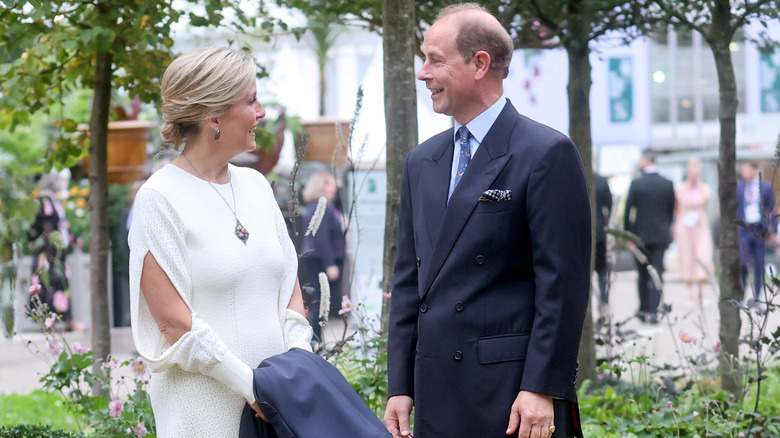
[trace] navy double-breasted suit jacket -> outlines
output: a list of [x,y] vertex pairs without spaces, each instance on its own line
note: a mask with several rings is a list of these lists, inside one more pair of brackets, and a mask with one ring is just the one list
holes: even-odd
[[[454,146],[452,130],[443,131],[412,150],[406,158],[399,214],[398,249],[392,292],[388,351],[389,395],[410,395],[415,401],[415,434],[419,437],[504,437],[512,404],[520,390],[527,390],[574,402],[578,347],[588,298],[590,281],[591,219],[586,176],[574,144],[565,135],[522,116],[508,102],[489,131],[448,202],[447,197]],[[479,200],[487,189],[509,190],[511,199],[498,201]]]

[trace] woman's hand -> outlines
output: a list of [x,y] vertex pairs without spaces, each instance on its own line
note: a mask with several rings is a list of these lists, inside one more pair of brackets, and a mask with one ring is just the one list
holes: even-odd
[[264,422],[268,422],[267,418],[265,416],[261,410],[257,401],[255,401],[252,405],[251,403],[251,407],[255,412],[255,417],[257,418],[261,418]]

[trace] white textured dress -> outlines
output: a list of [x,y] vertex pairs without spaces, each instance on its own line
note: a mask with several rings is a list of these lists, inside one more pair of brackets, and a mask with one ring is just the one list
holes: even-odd
[[[129,235],[131,312],[133,338],[139,354],[147,360],[151,371],[150,394],[159,437],[238,437],[240,415],[245,403],[254,401],[252,389],[252,371],[263,359],[295,347],[310,349],[311,330],[304,316],[287,309],[296,280],[297,256],[269,184],[263,175],[252,169],[229,166],[239,219],[250,234],[245,246],[234,234],[235,218],[225,202],[207,182],[172,164],[168,164],[156,172],[138,191],[134,205],[134,215]],[[143,260],[148,252],[152,253],[192,312],[192,329],[172,345],[168,344],[152,317],[140,287]],[[229,184],[213,184],[232,207],[233,198]]]

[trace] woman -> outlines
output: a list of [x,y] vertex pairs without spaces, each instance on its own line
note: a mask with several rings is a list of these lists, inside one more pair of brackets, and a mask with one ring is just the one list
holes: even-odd
[[[701,162],[693,157],[689,162],[687,170],[687,180],[675,186],[676,208],[674,234],[682,276],[688,290],[686,305],[692,308],[696,302],[706,306],[709,302],[704,298],[703,285],[713,270],[713,248],[710,229],[706,214],[706,207],[711,195],[711,190],[706,184],[699,181],[701,170]],[[695,298],[693,288],[694,284],[698,290]]]
[[161,84],[162,106],[161,139],[177,148],[184,144],[183,153],[153,174],[137,193],[129,236],[130,248],[131,317],[134,340],[139,354],[147,360],[152,372],[150,394],[159,437],[208,436],[226,437],[238,436],[241,411],[248,402],[259,417],[263,417],[253,394],[253,369],[264,359],[295,347],[310,350],[311,330],[305,317],[300,289],[296,279],[297,257],[267,180],[257,171],[228,164],[234,156],[255,149],[255,128],[266,112],[256,98],[255,61],[246,52],[224,48],[205,48],[175,59],[164,73]]
[[323,171],[312,174],[302,192],[303,201],[307,203],[307,209],[304,218],[307,225],[312,221],[320,197],[326,197],[327,204],[318,229],[315,234],[307,236],[304,241],[303,256],[301,260],[301,275],[303,283],[311,286],[314,290],[308,310],[308,318],[313,328],[315,337],[321,340],[320,317],[320,304],[322,300],[320,286],[318,278],[319,273],[325,273],[329,282],[330,296],[328,313],[335,316],[341,306],[341,281],[345,251],[345,239],[341,216],[333,204],[337,191],[337,185],[335,179],[331,173]]

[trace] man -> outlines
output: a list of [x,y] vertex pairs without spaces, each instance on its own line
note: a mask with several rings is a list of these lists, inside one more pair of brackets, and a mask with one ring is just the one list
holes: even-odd
[[[666,249],[672,241],[671,229],[675,207],[675,195],[673,183],[659,174],[655,162],[655,155],[650,151],[645,151],[640,155],[639,166],[642,174],[631,183],[626,200],[624,219],[624,229],[636,234],[641,240],[649,263],[658,274],[658,280],[662,281],[664,271],[663,260]],[[653,324],[658,323],[658,309],[661,299],[661,290],[651,276],[646,265],[635,259],[638,272],[638,288],[640,307],[637,316],[641,321]]]
[[581,436],[575,390],[577,352],[589,293],[591,239],[589,198],[584,168],[574,145],[566,136],[522,116],[503,95],[503,79],[507,76],[513,48],[511,39],[495,18],[478,5],[465,4],[446,7],[427,33],[421,49],[426,59],[417,77],[431,90],[434,111],[452,116],[456,125],[412,149],[406,160],[399,213],[398,250],[393,284],[388,351],[389,396],[384,423],[395,437],[410,437],[409,417],[414,404],[415,433],[421,438],[498,437],[507,435],[540,438]]
[[594,174],[595,183],[596,237],[594,270],[597,274],[599,290],[599,315],[600,319],[606,318],[607,314],[608,298],[608,279],[609,273],[607,259],[607,238],[605,230],[610,218],[613,202],[612,195],[607,178],[598,174]]
[[763,286],[765,243],[767,236],[765,230],[771,236],[776,229],[777,219],[773,214],[775,204],[775,200],[771,184],[769,182],[760,180],[758,163],[754,161],[742,163],[741,172],[741,179],[737,182],[738,220],[744,222],[745,226],[738,226],[742,284],[745,289],[749,266],[752,270],[754,284],[753,297],[758,300],[762,295]]

